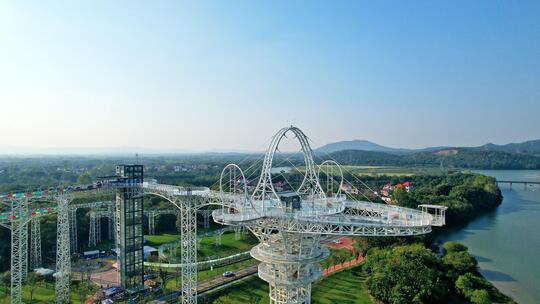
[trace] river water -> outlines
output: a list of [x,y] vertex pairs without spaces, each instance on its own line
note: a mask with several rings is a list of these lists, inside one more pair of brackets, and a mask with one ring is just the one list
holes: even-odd
[[[527,304],[540,303],[540,189],[538,185],[530,186],[525,190],[522,184],[514,184],[511,190],[508,185],[500,184],[500,188],[504,197],[502,204],[495,210],[477,218],[464,227],[448,230],[439,237],[440,241],[458,241],[468,246],[471,253],[477,257],[482,275],[489,280],[504,293],[513,298],[519,303]],[[539,171],[527,170],[485,170],[476,172],[502,180],[540,181]]]

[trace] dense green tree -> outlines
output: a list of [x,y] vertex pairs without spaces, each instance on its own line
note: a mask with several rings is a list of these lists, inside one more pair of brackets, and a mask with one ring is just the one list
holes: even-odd
[[466,251],[468,250],[467,246],[464,245],[460,243],[451,241],[450,241],[443,243],[443,248],[444,248],[446,252],[455,252]]
[[491,304],[492,302],[490,298],[489,293],[487,290],[483,289],[478,289],[473,291],[471,296],[470,297],[470,301],[474,304]]
[[470,272],[475,272],[477,269],[477,260],[466,251],[459,251],[457,252],[448,252],[444,255],[443,260],[444,264],[448,266],[451,270],[455,271],[458,275],[463,274]]
[[92,183],[92,178],[89,173],[81,173],[77,178],[77,184],[82,184],[80,185],[88,184]]
[[398,202],[399,205],[402,206],[412,208],[416,208],[420,203],[411,195],[404,189],[396,189],[393,194],[393,199]]
[[0,282],[5,286],[10,286],[11,278],[11,273],[10,271],[7,271],[0,273]]
[[458,277],[455,283],[455,287],[458,292],[468,299],[473,303],[483,304],[486,303],[491,303],[489,291],[493,289],[490,283],[485,280],[484,278],[480,277],[473,273],[470,272],[465,274]]
[[419,303],[436,302],[443,299],[448,294],[448,288],[444,282],[444,274],[437,256],[420,244],[412,244],[414,245],[399,246],[388,249],[374,249],[370,251],[364,263],[364,269],[368,275],[366,282],[372,296],[386,303]]

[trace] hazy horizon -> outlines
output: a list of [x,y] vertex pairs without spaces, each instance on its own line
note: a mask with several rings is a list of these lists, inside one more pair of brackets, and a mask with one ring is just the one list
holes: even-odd
[[[266,146],[260,146],[260,150],[240,150],[223,148],[222,150],[218,148],[205,150],[166,150],[131,147],[81,147],[77,148],[59,147],[54,148],[48,147],[38,149],[25,147],[4,147],[0,146],[0,156],[7,155],[68,155],[103,155],[107,156],[140,154],[151,155],[180,154],[224,153],[265,153]],[[442,146],[459,148],[476,147],[482,145],[472,146],[451,146],[447,145],[431,146],[426,146],[407,148],[389,145],[391,146],[381,145],[385,147],[397,149],[421,149],[438,147]],[[287,142],[288,148],[283,151],[295,152],[296,143],[292,142]],[[328,144],[337,142],[330,142],[315,146],[311,146],[314,150]],[[353,139],[351,140],[336,141],[338,142],[362,140],[363,139]],[[379,144],[378,142],[370,140],[366,140],[372,143]],[[510,144],[508,143],[490,143],[493,144]]]
[[269,138],[281,127],[294,123],[313,139],[316,147],[332,142],[358,139],[396,148],[421,148],[435,146],[478,146],[490,142],[501,144],[538,139],[540,132],[540,1],[503,2],[490,1],[340,2],[258,2],[248,1],[226,2],[193,1],[148,3],[135,1],[93,2],[3,1],[0,5],[0,154],[34,154],[38,151],[72,151],[133,148],[139,151],[201,152],[206,151],[263,151]]

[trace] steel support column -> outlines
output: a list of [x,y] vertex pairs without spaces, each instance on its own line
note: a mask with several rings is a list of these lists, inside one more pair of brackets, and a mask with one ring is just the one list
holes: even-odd
[[197,304],[197,248],[197,229],[196,220],[197,210],[194,202],[190,201],[189,198],[184,201],[180,202],[181,228],[181,263],[183,264],[181,276],[182,280],[182,304]]
[[101,242],[101,218],[99,214],[93,209],[90,212],[89,233],[89,239],[88,246],[91,247],[95,246],[99,243]]
[[202,210],[203,214],[203,227],[206,229],[210,228],[210,222],[211,210]]
[[114,205],[110,205],[108,209],[109,216],[108,219],[108,239],[110,240],[114,240],[116,236],[115,229],[115,220],[116,214],[114,210]]
[[154,235],[155,233],[155,216],[156,216],[154,212],[153,211],[149,211],[151,212],[148,212],[148,234],[150,235]]
[[11,202],[12,213],[11,218],[11,297],[11,304],[18,304],[22,303],[22,284],[25,279],[26,272],[24,269],[27,265],[27,260],[28,256],[27,247],[28,237],[27,233],[28,201],[25,199],[21,200],[15,200]]
[[30,269],[32,270],[41,267],[42,263],[41,247],[40,224],[40,220],[37,216],[31,219],[31,234]]
[[77,208],[70,208],[69,211],[69,220],[70,226],[69,224],[70,230],[70,246],[71,252],[78,252],[78,245],[77,224],[77,217],[76,219],[77,212]]
[[235,236],[235,240],[240,240],[242,236],[241,237],[242,230],[242,226],[235,226],[234,228]]
[[70,252],[70,244],[69,209],[67,197],[61,196],[58,199],[58,209],[57,232],[56,272],[55,275],[56,282],[55,287],[55,293],[56,303],[64,304],[70,302],[69,294],[71,269]]

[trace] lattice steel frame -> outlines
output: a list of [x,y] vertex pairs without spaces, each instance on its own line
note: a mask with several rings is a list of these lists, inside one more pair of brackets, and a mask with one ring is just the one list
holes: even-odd
[[197,304],[197,237],[197,227],[196,220],[197,208],[195,202],[188,197],[180,202],[181,228],[181,262],[184,266],[181,273],[182,281],[182,304]]
[[88,246],[91,247],[95,246],[99,243],[101,242],[101,218],[93,208],[90,212],[89,231],[89,239]]
[[28,255],[27,245],[28,239],[28,229],[27,225],[28,221],[28,199],[23,199],[21,200],[15,200],[11,201],[11,208],[12,212],[11,219],[11,294],[11,303],[16,304],[22,303],[22,284],[26,277],[26,271]]
[[71,268],[70,243],[70,228],[68,199],[64,196],[59,196],[58,199],[57,239],[56,266],[56,270],[55,277],[56,281],[55,288],[55,293],[56,303],[64,304],[65,303],[70,303],[69,293]]
[[69,213],[70,233],[70,246],[71,252],[78,252],[78,243],[77,222],[77,208],[70,208]]
[[305,170],[304,178],[301,185],[297,190],[298,193],[308,194],[312,196],[321,198],[325,197],[324,191],[320,184],[316,170],[317,166],[315,165],[311,148],[307,136],[299,129],[293,126],[280,129],[272,138],[269,148],[267,149],[263,163],[262,170],[258,183],[252,195],[252,199],[264,201],[266,198],[280,200],[275,190],[273,185],[271,172],[274,156],[283,137],[286,137],[287,132],[291,132],[295,135],[299,142],[304,156]]
[[30,265],[31,270],[41,267],[42,263],[41,241],[40,228],[40,217],[33,217],[31,220],[31,236]]
[[148,232],[150,235],[154,235],[155,233],[155,218],[156,216],[154,212],[153,211],[149,211],[147,214],[148,222]]

